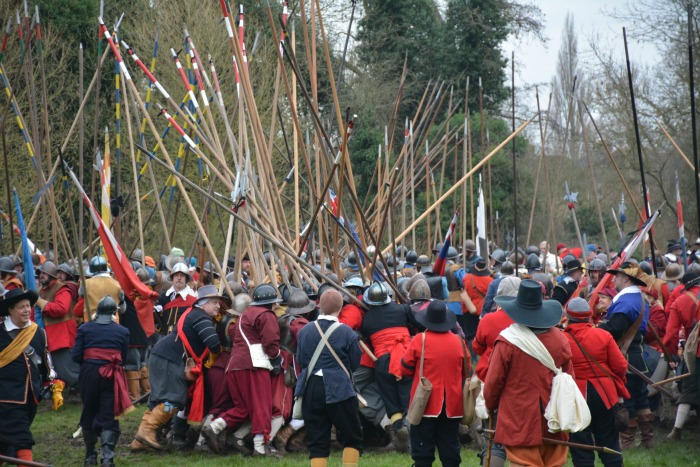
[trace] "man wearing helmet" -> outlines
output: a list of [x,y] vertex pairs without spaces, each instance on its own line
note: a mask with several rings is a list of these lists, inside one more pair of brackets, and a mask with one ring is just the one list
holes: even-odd
[[80,288],[79,295],[88,298],[89,310],[83,310],[83,320],[86,322],[90,321],[97,309],[97,305],[102,298],[107,295],[111,296],[114,301],[119,304],[119,312],[122,314],[125,308],[124,294],[118,282],[110,276],[106,260],[100,256],[94,256],[89,263],[89,273],[92,277],[86,280],[85,285],[87,291]]
[[112,318],[117,311],[117,304],[108,294],[97,303],[95,319],[79,328],[72,354],[73,360],[80,365],[79,389],[83,407],[80,420],[86,452],[84,465],[97,465],[96,441],[99,435],[101,442],[101,466],[114,466],[115,448],[120,434],[119,417],[133,410],[133,406],[125,389],[126,381],[123,364],[127,357],[129,338],[129,331],[124,327],[114,322]]
[[9,257],[0,257],[0,281],[6,291],[9,291],[16,288],[23,290],[24,288],[22,283],[18,276],[18,273],[15,268],[15,262]]
[[180,262],[172,266],[172,270],[170,274],[170,278],[172,285],[169,289],[159,295],[158,299],[155,306],[158,322],[158,330],[161,336],[169,334],[177,324],[179,318],[186,310],[192,306],[196,299],[196,292],[187,284],[193,281],[185,262]]
[[76,323],[73,317],[72,309],[75,304],[70,289],[61,281],[57,279],[57,266],[51,261],[46,261],[38,268],[39,276],[39,298],[36,304],[41,310],[45,325],[49,350],[53,356],[54,364],[58,377],[64,381],[69,388],[78,382],[79,367],[71,358],[70,354],[76,340]]

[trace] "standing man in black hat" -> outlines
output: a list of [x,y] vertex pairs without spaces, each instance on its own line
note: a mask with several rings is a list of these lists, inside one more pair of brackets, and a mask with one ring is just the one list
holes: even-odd
[[562,315],[561,305],[555,300],[542,301],[542,287],[537,281],[522,280],[516,297],[504,296],[495,297],[495,301],[515,323],[501,333],[497,339],[490,360],[484,388],[484,399],[489,413],[498,410],[498,424],[493,442],[505,445],[507,459],[514,465],[551,466],[560,466],[566,463],[568,448],[560,445],[544,444],[544,436],[559,440],[567,440],[567,434],[560,432],[554,434],[546,432],[548,425],[544,415],[544,409],[549,403],[552,385],[552,371],[519,347],[519,336],[529,339],[538,339],[552,358],[555,366],[565,372],[573,375],[572,353],[567,338],[555,326],[560,322]]
[[[615,288],[618,292],[607,311],[606,320],[601,323],[600,328],[607,330],[613,337],[624,354],[626,354],[629,365],[650,376],[644,357],[643,337],[646,333],[650,310],[639,287],[645,287],[646,283],[637,277],[640,273],[639,267],[630,262],[624,262],[617,268],[606,271],[615,275]],[[650,448],[654,447],[654,439],[653,426],[654,416],[650,408],[647,383],[635,374],[628,372],[626,386],[632,398],[624,400],[624,406],[629,410],[629,422],[628,429],[620,434],[621,448],[625,450],[633,447],[637,430],[641,431],[642,443],[644,447]]]
[[0,409],[0,453],[28,461],[32,461],[32,448],[35,443],[30,428],[36,414],[38,401],[42,399],[42,383],[51,377],[50,359],[44,331],[30,320],[31,312],[39,296],[33,291],[24,292],[20,287],[7,292],[4,299],[0,299],[0,315],[2,319],[0,326],[0,392],[1,396]]
[[227,381],[234,407],[222,414],[202,429],[202,434],[211,450],[219,453],[218,434],[225,430],[231,431],[237,429],[249,418],[252,423],[252,432],[254,436],[254,447],[253,456],[266,456],[279,457],[279,453],[269,445],[270,440],[272,412],[272,387],[271,374],[276,375],[281,372],[280,335],[275,309],[281,301],[272,285],[262,284],[257,286],[253,292],[253,301],[237,322],[237,332],[232,335],[232,347],[231,356],[227,370]]
[[552,294],[552,298],[560,303],[563,308],[569,300],[574,297],[579,289],[579,282],[581,281],[583,274],[583,267],[580,261],[576,259],[572,259],[565,263],[564,268],[563,277],[560,283],[555,286]]
[[80,420],[86,451],[84,466],[97,466],[97,452],[95,448],[98,436],[101,438],[101,466],[114,466],[115,448],[120,435],[119,417],[134,410],[126,388],[127,382],[123,366],[127,358],[130,332],[112,319],[117,310],[117,304],[110,296],[106,296],[97,304],[97,314],[94,320],[85,324],[79,328],[75,345],[72,352],[72,357],[75,362],[80,364],[79,388],[83,407]]
[[402,359],[402,372],[404,376],[413,376],[411,395],[412,401],[420,379],[416,375],[424,376],[432,383],[432,390],[421,422],[411,427],[411,455],[416,467],[433,466],[436,446],[443,466],[460,466],[459,423],[463,415],[462,387],[471,367],[470,359],[463,340],[458,336],[450,332],[456,322],[456,315],[448,309],[444,303],[439,301],[431,301],[426,310],[415,314],[416,320],[427,330],[413,338]]

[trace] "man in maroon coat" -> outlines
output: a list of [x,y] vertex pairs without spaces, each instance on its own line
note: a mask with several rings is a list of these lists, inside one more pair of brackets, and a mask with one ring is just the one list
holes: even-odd
[[253,292],[253,301],[238,321],[237,332],[231,333],[232,345],[231,356],[227,370],[227,381],[234,407],[222,414],[202,429],[202,434],[211,450],[219,453],[218,434],[225,430],[234,430],[240,427],[246,420],[250,419],[254,438],[254,447],[253,456],[279,456],[277,450],[269,446],[270,439],[272,410],[272,387],[271,376],[281,373],[280,334],[276,316],[274,310],[281,301],[272,285],[268,284],[260,284]]
[[[485,404],[490,413],[498,409],[498,426],[493,440],[505,446],[507,458],[513,466],[525,465],[534,466],[560,466],[566,463],[568,447],[544,443],[543,437],[566,441],[567,435],[561,432],[554,434],[548,432],[544,411],[550,399],[553,375],[549,369],[501,335],[496,341],[485,382],[484,393]],[[561,305],[555,300],[542,301],[542,287],[538,282],[531,280],[522,280],[517,297],[496,297],[495,301],[514,322],[530,329],[550,353],[556,367],[573,376],[572,354],[568,341],[559,329],[553,327],[561,321],[562,311]]]

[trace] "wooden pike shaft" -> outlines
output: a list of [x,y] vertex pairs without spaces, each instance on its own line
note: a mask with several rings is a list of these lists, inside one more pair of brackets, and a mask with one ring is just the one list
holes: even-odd
[[658,387],[663,385],[669,383],[683,379],[693,375],[690,373],[685,373],[685,374],[673,377],[660,381],[654,383],[649,386],[655,387]]
[[654,118],[657,124],[674,148],[682,158],[687,165],[688,165],[690,169],[694,170],[694,167],[692,163],[668,132],[662,123],[655,117]]
[[[458,181],[437,200],[430,206],[426,210],[426,211],[400,234],[396,237],[395,241],[398,242],[406,236],[419,223],[440,204],[447,199],[462,185],[472,177],[474,173],[480,169],[483,165],[500,151],[526,127],[533,121],[534,117],[532,117],[526,121],[509,136],[495,148]],[[387,253],[390,248],[386,248],[382,253]]]
[[[542,439],[545,444],[559,445],[588,450],[606,453],[611,454],[615,454],[620,455],[621,453],[610,448],[604,446],[600,446],[590,445],[555,439],[544,437]],[[481,431],[486,433],[495,434],[496,430],[492,429],[487,429],[481,428],[476,431]]]

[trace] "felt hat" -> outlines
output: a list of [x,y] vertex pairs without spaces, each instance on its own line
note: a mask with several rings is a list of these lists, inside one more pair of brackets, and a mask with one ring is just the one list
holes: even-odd
[[446,332],[453,328],[456,321],[456,315],[447,309],[446,303],[438,300],[430,302],[426,310],[415,314],[415,319],[422,325],[431,331],[440,332]]
[[580,261],[576,259],[572,259],[574,260],[571,260],[565,264],[565,271],[562,273],[565,275],[569,274],[574,271],[577,270],[583,270],[583,267]]
[[616,275],[622,274],[630,278],[631,281],[636,285],[642,287],[646,286],[645,282],[637,276],[639,273],[640,268],[628,262],[624,262],[616,269],[609,269],[605,272]]
[[6,292],[4,298],[0,302],[0,316],[9,316],[9,309],[17,303],[23,300],[29,300],[32,308],[40,296],[33,290],[23,291],[20,287]]
[[492,274],[488,267],[486,262],[483,258],[479,258],[473,265],[468,272],[476,276],[488,276]]
[[229,297],[220,295],[216,286],[212,285],[207,285],[200,287],[197,291],[197,299],[192,306],[197,306],[202,300],[207,299],[217,299],[225,302],[229,308],[231,305],[231,301]]
[[540,283],[529,279],[522,280],[516,297],[505,296],[495,297],[495,301],[504,311],[507,315],[517,323],[532,328],[544,329],[553,327],[560,322],[562,314],[562,308],[559,302],[555,300],[551,300],[543,301],[542,287]]
[[660,278],[666,281],[673,281],[680,280],[683,275],[683,270],[681,265],[674,263],[670,263],[667,267]]

